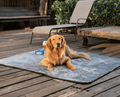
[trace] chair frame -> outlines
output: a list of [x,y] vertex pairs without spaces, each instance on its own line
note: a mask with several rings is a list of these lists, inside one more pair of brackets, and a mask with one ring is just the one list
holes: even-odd
[[[57,34],[58,33],[58,29],[69,28],[73,28],[75,39],[76,42],[77,38],[77,31],[78,27],[82,27],[81,28],[87,23],[86,22],[88,19],[87,18],[89,17],[85,18],[78,18],[76,22],[76,23],[72,23],[74,24],[77,24],[74,26],[68,26],[55,28],[54,27],[50,29],[49,33],[48,38],[51,36],[51,32],[52,30],[56,30]],[[34,32],[32,32],[30,43],[31,45],[32,43]],[[79,23],[80,20],[87,20],[85,22],[85,23]],[[91,8],[88,14],[89,15],[91,11],[92,7]],[[73,24],[71,23],[69,23],[69,24]],[[78,2],[79,2],[79,1],[78,0]],[[93,2],[94,4],[94,1]],[[59,19],[60,19],[60,18],[59,17]],[[79,26],[79,24],[80,24],[80,25]],[[74,29],[75,29],[75,30],[74,31]]]

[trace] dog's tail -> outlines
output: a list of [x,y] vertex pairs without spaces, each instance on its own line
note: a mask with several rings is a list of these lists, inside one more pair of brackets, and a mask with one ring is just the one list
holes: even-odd
[[65,47],[65,51],[66,55],[67,56],[71,58],[83,58],[87,60],[90,60],[90,56],[88,54],[84,53],[76,53],[76,51],[73,51],[73,50],[69,48],[70,47],[66,45]]
[[78,53],[80,58],[83,58],[87,60],[90,60],[90,56],[88,54],[84,53]]

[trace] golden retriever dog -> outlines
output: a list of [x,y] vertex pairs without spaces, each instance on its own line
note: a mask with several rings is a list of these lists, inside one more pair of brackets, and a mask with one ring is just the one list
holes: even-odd
[[76,68],[71,62],[71,58],[83,58],[87,60],[90,60],[90,56],[85,53],[77,53],[75,52],[66,45],[66,42],[63,36],[59,35],[54,35],[50,37],[47,41],[48,42],[43,42],[43,46],[45,51],[44,50],[44,54],[45,58],[40,62],[40,65],[48,67],[48,70],[51,71],[53,70],[53,66],[59,65],[66,64],[66,66],[72,70],[75,70]]

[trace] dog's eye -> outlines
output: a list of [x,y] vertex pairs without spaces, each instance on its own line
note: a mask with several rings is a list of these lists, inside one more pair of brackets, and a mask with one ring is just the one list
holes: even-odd
[[60,38],[59,39],[60,41]]
[[53,38],[53,40],[54,40],[54,39]]

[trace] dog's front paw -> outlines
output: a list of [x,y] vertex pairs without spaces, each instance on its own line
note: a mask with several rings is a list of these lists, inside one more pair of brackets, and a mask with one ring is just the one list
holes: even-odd
[[70,68],[71,70],[75,70],[76,68],[73,64]]
[[48,41],[43,41],[43,44],[41,45],[45,46],[47,42]]
[[54,70],[53,69],[53,65],[51,64],[49,64],[47,69],[50,71]]
[[47,68],[49,71],[53,71],[53,67],[49,67]]
[[71,70],[75,70],[76,68],[74,65],[70,64],[66,66],[68,66],[68,68],[70,68]]

